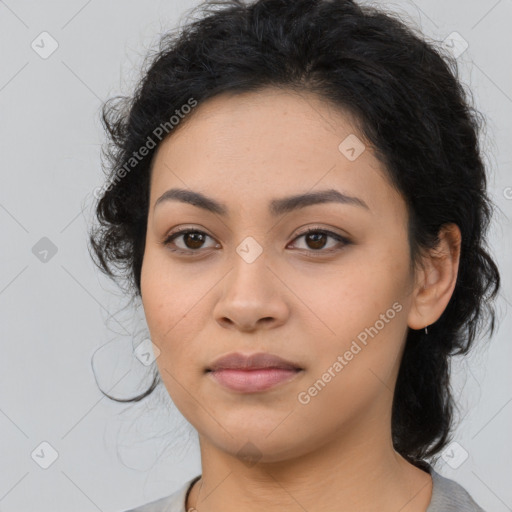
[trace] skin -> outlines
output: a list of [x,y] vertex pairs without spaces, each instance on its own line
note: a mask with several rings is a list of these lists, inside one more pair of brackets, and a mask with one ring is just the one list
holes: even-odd
[[[406,202],[390,184],[370,145],[352,162],[337,147],[351,133],[363,141],[349,115],[311,94],[271,89],[237,95],[221,94],[199,105],[160,146],[153,160],[146,243],[141,276],[141,297],[152,340],[161,352],[156,361],[163,381],[174,403],[199,433],[203,477],[194,485],[186,505],[201,512],[262,511],[338,511],[425,512],[431,499],[432,483],[430,475],[409,463],[394,451],[391,440],[391,409],[394,386],[408,329],[421,329],[437,321],[448,303],[456,282],[460,251],[460,230],[453,224],[442,231],[437,251],[427,254],[414,270],[410,266]],[[270,390],[249,395],[224,389],[204,372],[215,358],[236,351],[244,353],[269,352],[299,364],[304,369],[295,378]],[[306,405],[298,401],[298,394],[309,389],[365,329],[371,326],[397,302],[402,308]],[[312,205],[278,216],[268,213],[270,199],[331,188],[363,200],[369,209],[351,204],[329,203]],[[167,190],[176,187],[198,191],[225,204],[231,215],[225,217],[179,201],[154,202]],[[249,236],[255,239],[263,252],[249,264],[235,249]],[[351,240],[346,246],[329,237],[317,239],[299,235],[308,227],[330,230]],[[166,247],[163,242],[168,234],[182,228],[198,229],[207,235],[203,238],[178,237]],[[172,252],[171,248],[187,250],[191,256]],[[253,450],[242,449],[250,441]]]

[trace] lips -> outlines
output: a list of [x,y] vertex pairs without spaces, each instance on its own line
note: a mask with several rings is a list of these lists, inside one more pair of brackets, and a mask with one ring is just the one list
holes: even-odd
[[231,353],[216,360],[205,370],[206,375],[215,382],[231,392],[240,393],[258,393],[270,390],[293,380],[300,374],[304,373],[302,368],[297,364],[272,354],[264,353],[259,353],[248,355],[237,353]]
[[246,370],[269,369],[277,369],[294,371],[303,370],[299,365],[291,361],[286,360],[276,355],[267,353],[258,353],[247,355],[239,353],[231,353],[215,360],[206,370],[206,372],[213,372],[223,370]]

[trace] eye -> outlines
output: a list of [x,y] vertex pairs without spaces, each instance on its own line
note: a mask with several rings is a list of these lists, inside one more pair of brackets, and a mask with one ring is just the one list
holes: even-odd
[[[343,246],[349,245],[351,241],[345,237],[325,229],[311,228],[298,236],[293,240],[298,240],[303,238],[307,246],[305,248],[313,257],[325,255],[325,253],[329,254],[338,250]],[[330,247],[324,250],[327,244],[329,238],[335,241]],[[321,254],[314,254],[319,253]]]
[[[171,248],[172,252],[183,253],[198,252],[206,238],[211,238],[209,235],[202,231],[195,229],[189,229],[191,228],[178,231],[168,236],[162,243],[166,246],[176,245],[174,242],[175,239],[182,238],[182,242],[186,245],[183,247]],[[219,247],[218,243],[215,247]]]
[[[331,253],[341,249],[341,247],[351,244],[351,241],[345,237],[325,229],[311,228],[295,237],[294,241],[304,238],[307,245],[309,246],[304,249],[310,253],[310,255],[315,257]],[[204,243],[207,238],[214,239],[203,231],[195,229],[187,228],[173,233],[164,239],[162,243],[165,246],[169,246],[171,251],[182,254],[191,255],[191,253],[200,253],[199,249],[203,248]],[[329,238],[336,242],[326,249],[327,241]],[[181,238],[182,246],[175,244],[175,241]],[[218,248],[221,244],[214,244],[211,248]]]

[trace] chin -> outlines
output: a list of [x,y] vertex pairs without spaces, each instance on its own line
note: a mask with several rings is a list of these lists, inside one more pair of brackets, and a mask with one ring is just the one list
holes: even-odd
[[269,429],[259,429],[256,424],[252,429],[242,429],[235,431],[227,430],[234,435],[231,437],[224,431],[221,439],[210,438],[209,442],[225,453],[244,462],[247,467],[252,467],[258,464],[266,464],[283,462],[305,454],[312,450],[309,441],[291,438],[290,433],[285,429],[278,434],[277,430],[268,436]]

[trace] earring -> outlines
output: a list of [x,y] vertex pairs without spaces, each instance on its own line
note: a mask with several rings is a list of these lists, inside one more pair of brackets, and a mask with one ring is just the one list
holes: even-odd
[[425,327],[425,332],[426,336],[428,333],[428,329],[429,328]]

